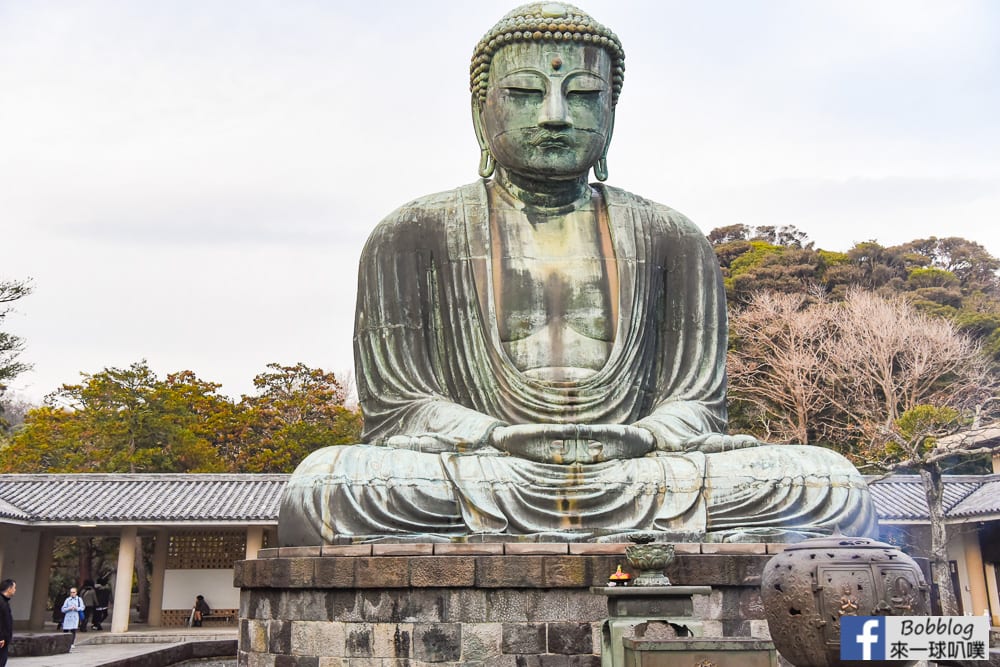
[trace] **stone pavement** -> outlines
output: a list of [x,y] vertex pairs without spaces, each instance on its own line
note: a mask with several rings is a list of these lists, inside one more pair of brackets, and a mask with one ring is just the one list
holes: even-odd
[[219,640],[236,640],[238,632],[234,627],[210,628],[179,628],[131,631],[123,634],[114,634],[106,632],[93,632],[79,635],[72,653],[46,656],[9,658],[8,667],[59,667],[66,664],[75,667],[101,667],[130,658],[134,658],[172,646],[190,641]]

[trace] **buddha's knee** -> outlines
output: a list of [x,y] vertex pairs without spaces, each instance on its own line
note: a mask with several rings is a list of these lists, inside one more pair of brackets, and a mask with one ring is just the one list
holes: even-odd
[[331,446],[312,452],[294,471],[286,487],[365,486],[373,484],[379,480],[391,480],[396,483],[447,482],[447,475],[442,467],[441,455],[365,444]]
[[758,479],[800,479],[806,477],[826,477],[834,479],[864,480],[856,468],[842,455],[832,450],[816,446],[800,445],[765,445],[761,446],[707,455],[708,477],[718,479],[724,486],[727,480],[741,479],[747,477]]
[[841,454],[833,450],[818,446],[802,445],[781,445],[781,455],[793,457],[803,469],[803,474],[813,474],[835,476],[841,476],[861,479],[861,475],[853,464]]
[[289,482],[290,483],[299,478],[329,474],[335,469],[338,461],[344,452],[348,449],[360,445],[333,445],[313,451],[296,467]]

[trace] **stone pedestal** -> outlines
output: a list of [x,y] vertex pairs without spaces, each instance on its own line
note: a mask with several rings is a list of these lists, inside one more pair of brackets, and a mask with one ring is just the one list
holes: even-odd
[[777,667],[777,653],[772,642],[760,640],[743,638],[653,640],[634,638],[625,638],[623,643],[625,667]]
[[[607,597],[591,593],[591,587],[603,586],[624,558],[624,544],[392,544],[270,549],[261,550],[258,559],[236,563],[234,582],[241,589],[239,665],[247,667],[334,667],[452,665],[540,666],[545,665],[601,665],[601,629],[608,616]],[[739,545],[741,554],[679,554],[666,573],[676,584],[705,583],[713,589],[691,612],[728,633],[746,636],[765,627],[758,589],[761,570],[767,559],[762,545]],[[684,545],[699,552],[699,545]]]
[[[701,619],[708,608],[712,589],[708,586],[639,586],[592,588],[593,593],[607,597],[608,619],[603,626],[601,647],[604,667],[624,667],[627,663],[623,647],[623,639],[646,635],[650,628],[653,635],[660,633],[671,636],[700,637],[706,634],[705,624],[709,625],[707,634],[711,636],[722,636],[721,622],[715,621],[705,621]],[[700,613],[695,614],[696,602]]]

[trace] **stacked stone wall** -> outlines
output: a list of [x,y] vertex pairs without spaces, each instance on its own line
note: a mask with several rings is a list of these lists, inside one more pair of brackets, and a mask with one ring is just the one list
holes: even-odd
[[[454,665],[510,667],[600,665],[601,628],[608,614],[606,597],[590,592],[591,586],[603,586],[619,563],[625,565],[622,545],[426,545],[373,545],[262,550],[260,559],[236,563],[235,584],[241,588],[239,665],[246,667],[332,667]],[[740,554],[680,554],[666,572],[675,584],[713,585],[713,593],[694,610],[716,634],[759,637],[764,624],[758,589],[760,572],[767,559],[763,545],[738,545]],[[679,545],[700,552],[700,545]]]

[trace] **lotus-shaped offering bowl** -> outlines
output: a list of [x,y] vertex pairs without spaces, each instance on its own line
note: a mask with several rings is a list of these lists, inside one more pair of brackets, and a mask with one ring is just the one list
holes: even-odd
[[628,539],[635,544],[626,548],[626,558],[630,565],[641,573],[633,581],[632,586],[669,586],[670,582],[663,572],[668,563],[674,558],[674,548],[673,544],[654,543],[656,536],[648,533],[629,534]]

